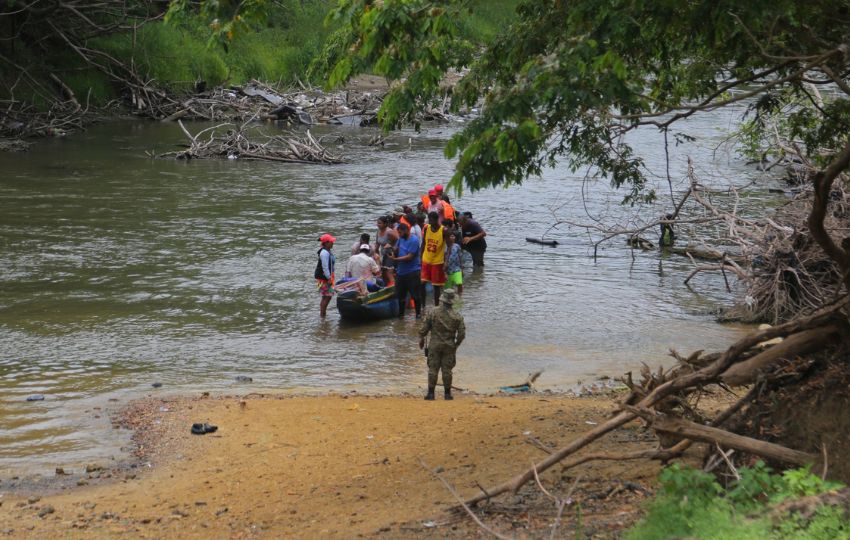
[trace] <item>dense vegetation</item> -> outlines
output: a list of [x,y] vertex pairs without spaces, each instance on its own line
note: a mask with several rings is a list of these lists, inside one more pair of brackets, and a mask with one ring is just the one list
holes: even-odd
[[[329,72],[332,83],[340,83],[360,71],[371,67],[390,78],[406,80],[385,102],[382,117],[388,130],[408,121],[413,110],[438,96],[437,83],[447,69],[471,68],[455,90],[454,108],[469,106],[483,98],[487,104],[483,115],[452,140],[446,152],[459,157],[455,185],[474,189],[520,181],[561,158],[577,168],[592,165],[618,185],[631,186],[631,199],[653,197],[645,189],[643,161],[622,138],[623,134],[644,125],[657,128],[671,143],[688,137],[677,128],[681,119],[749,98],[756,98],[760,110],[776,110],[792,99],[813,99],[809,85],[847,87],[848,55],[843,41],[850,14],[846,0],[833,0],[810,5],[792,1],[751,2],[717,1],[677,2],[628,0],[522,1],[516,22],[502,29],[489,47],[479,55],[464,41],[457,21],[469,3],[462,0],[426,0],[402,1],[342,0],[334,16],[349,32],[347,41],[337,44],[338,60]],[[821,164],[840,148],[850,119],[847,95],[841,95],[814,114],[802,115],[792,124],[813,155],[825,150]]]
[[[238,84],[253,78],[274,82],[290,82],[303,75],[310,61],[322,48],[328,31],[322,23],[331,0],[311,2],[289,0],[278,3],[278,8],[272,11],[262,26],[227,43],[210,39],[209,21],[191,12],[166,24],[159,18],[141,25],[136,29],[121,29],[85,38],[85,44],[89,49],[101,51],[128,66],[132,65],[142,78],[166,89],[178,91],[190,88],[198,81],[204,81],[211,86],[225,83]],[[56,73],[83,101],[90,91],[93,104],[102,104],[119,96],[120,89],[105,71],[91,65],[57,39],[26,40],[21,36],[4,56],[8,61],[0,63],[4,92],[8,92],[20,72],[13,64],[26,67],[36,81],[46,81],[48,73]],[[48,98],[25,77],[15,90],[19,99]],[[142,19],[132,19],[124,22],[130,25]]]
[[[333,0],[280,0],[253,17],[231,13],[231,21],[195,3],[174,4],[165,18],[164,5],[138,0],[139,9],[127,8],[118,26],[102,20],[104,31],[79,31],[76,35],[60,27],[56,31],[46,24],[11,22],[21,14],[2,16],[25,8],[27,3],[12,0],[0,12],[0,31],[0,98],[11,97],[44,105],[56,94],[48,75],[53,72],[84,102],[88,97],[92,105],[102,105],[121,96],[122,87],[107,72],[86,62],[55,33],[61,30],[89,49],[107,54],[122,64],[133,67],[144,80],[171,91],[179,92],[191,89],[199,81],[204,81],[208,87],[223,84],[237,85],[254,78],[267,82],[288,84],[308,80],[308,67],[320,55],[335,27],[325,22],[327,13],[337,3]],[[473,14],[467,14],[460,23],[466,36],[478,43],[490,39],[513,13],[514,1],[499,0],[483,3]],[[40,16],[34,14],[22,21],[34,21]],[[251,21],[240,25],[232,23],[237,16],[240,21]],[[312,81],[321,84],[324,80],[317,78]],[[107,19],[119,15],[102,15]]]
[[850,538],[850,521],[843,508],[827,506],[812,509],[811,516],[780,512],[776,514],[777,507],[785,500],[816,495],[840,488],[840,484],[825,481],[810,472],[808,468],[788,470],[781,474],[775,474],[760,461],[752,467],[739,469],[740,478],[724,490],[713,475],[694,469],[673,465],[661,472],[659,494],[649,505],[647,515],[625,535],[628,540],[648,540],[691,537],[703,540],[742,539],[845,539]]

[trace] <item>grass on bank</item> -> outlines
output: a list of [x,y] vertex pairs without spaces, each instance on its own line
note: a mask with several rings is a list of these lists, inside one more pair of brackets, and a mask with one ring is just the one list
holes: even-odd
[[649,505],[645,517],[625,534],[626,540],[660,540],[672,538],[698,538],[702,540],[724,540],[732,538],[739,540],[788,539],[819,540],[828,538],[832,540],[850,540],[850,519],[843,508],[821,507],[808,519],[795,515],[771,516],[772,507],[786,500],[818,494],[840,488],[841,484],[823,480],[806,468],[785,471],[780,474],[773,473],[764,463],[758,462],[754,467],[739,469],[740,479],[724,490],[714,476],[700,470],[673,465],[665,469],[660,476],[660,488],[656,497]]
[[[304,79],[311,61],[319,55],[333,30],[323,23],[326,15],[336,0],[319,0],[308,2],[300,0],[281,0],[272,7],[265,27],[238,35],[226,46],[210,41],[210,30],[206,22],[197,17],[185,17],[178,23],[155,22],[144,25],[135,34],[128,32],[92,39],[88,46],[100,49],[127,64],[135,65],[139,74],[174,92],[190,91],[197,81],[205,81],[208,87],[225,84],[239,85],[254,78],[269,82],[287,84]],[[24,42],[16,48],[15,58],[18,64],[29,66],[29,72],[43,83],[40,89],[28,88],[26,82],[17,86],[15,94],[16,99],[32,102],[37,106],[47,104],[45,93],[54,89],[48,73],[56,73],[74,92],[83,104],[88,98],[93,106],[102,105],[119,97],[120,87],[102,73],[86,65],[80,58],[62,45],[45,51],[30,50]],[[518,0],[479,0],[473,4],[473,11],[463,23],[465,36],[475,41],[484,42],[492,38],[514,15]],[[0,66],[0,81],[15,81],[16,73]],[[0,86],[0,96],[6,97],[10,83]]]

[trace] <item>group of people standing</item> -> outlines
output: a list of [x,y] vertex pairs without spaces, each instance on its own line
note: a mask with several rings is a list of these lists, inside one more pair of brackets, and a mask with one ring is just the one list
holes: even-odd
[[[443,287],[451,287],[461,296],[463,291],[462,249],[470,254],[474,267],[483,267],[486,248],[486,233],[470,212],[459,212],[454,208],[442,185],[437,184],[419,199],[415,210],[406,204],[391,214],[377,218],[377,229],[373,244],[369,234],[364,232],[351,248],[351,256],[346,267],[345,275],[363,283],[373,280],[380,286],[395,285],[400,308],[400,316],[404,316],[409,297],[417,318],[421,317],[426,287],[430,283],[433,289],[434,304],[439,305]],[[331,234],[325,234],[319,239],[322,245],[317,254],[318,258],[315,275],[321,297],[320,316],[325,317],[330,300],[334,293],[335,273],[335,258],[331,250],[336,240]]]
[[[363,233],[351,248],[351,256],[346,267],[346,277],[351,278],[367,293],[369,282],[381,287],[395,285],[400,317],[404,316],[408,302],[412,303],[417,320],[422,316],[426,285],[431,283],[435,306],[442,306],[429,312],[419,331],[419,347],[425,350],[428,366],[428,391],[424,399],[434,400],[438,374],[442,374],[445,400],[452,400],[452,371],[456,362],[456,350],[465,337],[464,318],[452,309],[455,298],[463,293],[462,249],[470,253],[474,267],[483,267],[486,248],[486,233],[469,212],[457,212],[440,184],[436,185],[416,203],[416,211],[405,205],[392,214],[377,218],[377,230],[374,243],[368,233]],[[334,292],[335,274],[335,257],[332,251],[336,238],[329,234],[321,235],[315,275],[321,297],[320,313],[323,318]],[[427,336],[431,338],[430,347],[425,345]]]

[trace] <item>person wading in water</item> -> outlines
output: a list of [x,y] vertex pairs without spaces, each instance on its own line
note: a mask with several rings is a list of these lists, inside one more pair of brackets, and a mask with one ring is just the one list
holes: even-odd
[[317,282],[317,287],[321,295],[320,310],[320,315],[322,318],[326,317],[327,307],[334,293],[333,289],[335,278],[334,274],[335,266],[335,257],[331,251],[336,240],[331,234],[323,234],[319,239],[321,246],[317,253],[318,257],[317,265],[314,272],[314,276]]
[[484,254],[487,248],[487,244],[485,239],[486,233],[476,220],[473,219],[471,212],[463,212],[460,217],[459,222],[463,234],[462,243],[462,249],[470,253],[472,257],[474,267],[484,267]]
[[428,391],[424,400],[433,400],[439,372],[442,371],[442,377],[444,388],[444,396],[447,401],[453,399],[451,392],[453,376],[452,371],[456,364],[456,351],[465,338],[465,323],[462,315],[454,310],[455,292],[451,289],[446,289],[440,307],[429,311],[419,331],[419,349],[425,349],[425,338],[430,332],[431,338],[426,351],[428,370]]
[[[660,233],[659,244],[662,248],[673,245],[675,241],[675,233],[672,223],[660,223]],[[664,218],[665,221],[671,222],[674,220],[674,216],[668,213]]]
[[376,236],[375,251],[382,273],[382,277],[387,287],[395,283],[394,275],[394,265],[392,259],[394,252],[394,247],[399,237],[397,231],[390,227],[391,219],[386,216],[378,217],[377,223],[378,231]]
[[445,230],[439,223],[439,215],[433,211],[428,214],[429,223],[425,228],[423,232],[421,267],[421,279],[423,284],[429,282],[433,285],[435,306],[439,305],[441,288],[446,283],[445,262]]
[[399,228],[400,238],[397,243],[398,249],[398,256],[394,256],[392,260],[397,263],[397,275],[396,288],[399,304],[399,318],[404,316],[407,295],[409,294],[414,304],[416,318],[420,318],[422,303],[420,299],[420,247],[418,239],[410,234],[410,228],[405,224],[400,224]]

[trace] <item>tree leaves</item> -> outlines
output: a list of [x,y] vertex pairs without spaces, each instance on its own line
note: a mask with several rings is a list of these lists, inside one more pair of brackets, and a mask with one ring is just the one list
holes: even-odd
[[[789,0],[700,0],[689,2],[669,0],[525,0],[518,6],[515,20],[480,50],[462,37],[459,20],[478,3],[466,0],[342,0],[333,15],[349,29],[346,52],[330,70],[330,85],[342,84],[359,71],[370,69],[394,81],[378,118],[387,131],[414,120],[416,112],[442,97],[441,80],[449,70],[469,69],[452,91],[451,108],[457,111],[483,104],[482,114],[448,142],[446,156],[459,158],[452,185],[474,189],[520,182],[563,159],[575,170],[589,166],[617,186],[628,186],[627,203],[651,200],[639,159],[621,136],[639,126],[654,126],[664,132],[677,120],[733,102],[744,93],[771,96],[764,103],[779,109],[795,102],[792,94],[780,90],[800,88],[805,82],[799,74],[828,65],[847,80],[848,56],[838,52],[850,17],[846,0],[827,0],[811,5]],[[821,112],[811,107],[791,110],[788,125],[813,153],[839,146],[835,142],[846,135],[850,117],[846,96],[831,97]],[[688,139],[686,133],[677,133],[676,142]]]

